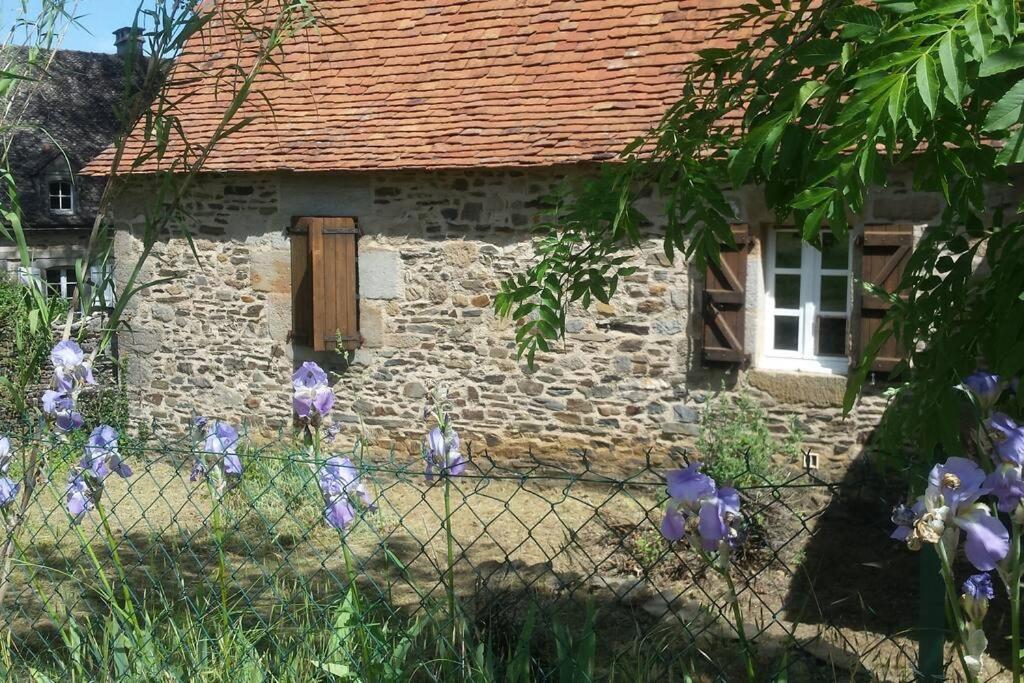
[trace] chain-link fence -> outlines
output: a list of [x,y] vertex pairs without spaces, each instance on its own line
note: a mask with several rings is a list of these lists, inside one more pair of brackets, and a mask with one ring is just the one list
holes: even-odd
[[201,478],[191,482],[193,447],[187,443],[121,443],[121,456],[135,470],[129,477],[107,476],[100,504],[74,524],[67,510],[67,477],[82,452],[72,445],[39,441],[16,443],[15,471],[30,450],[45,461],[45,473],[21,516],[20,499],[6,508],[10,559],[3,606],[10,629],[2,660],[10,677],[34,680],[526,680],[588,681],[744,680],[748,650],[758,680],[911,680],[915,678],[916,557],[887,539],[889,507],[901,491],[890,492],[869,468],[853,468],[843,481],[827,482],[810,471],[778,467],[743,480],[740,529],[728,572],[735,586],[735,608],[722,573],[685,542],[667,543],[659,532],[666,496],[665,463],[593,461],[582,453],[547,462],[527,456],[514,463],[476,454],[464,474],[427,483],[419,458],[361,450],[351,456],[367,494],[366,502],[353,498],[354,520],[342,531],[328,523],[315,460],[301,446],[286,441],[240,452],[245,474],[223,497]]

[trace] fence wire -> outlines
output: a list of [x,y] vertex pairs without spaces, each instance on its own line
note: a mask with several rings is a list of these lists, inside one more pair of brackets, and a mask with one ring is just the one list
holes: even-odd
[[758,680],[914,680],[915,559],[887,539],[889,507],[897,497],[868,468],[855,468],[841,481],[827,481],[811,471],[776,469],[767,475],[743,476],[741,536],[731,570],[744,627],[740,633],[727,584],[687,543],[666,543],[659,531],[666,496],[664,463],[606,464],[578,452],[550,462],[526,455],[512,464],[477,454],[461,476],[426,482],[420,459],[361,450],[352,456],[373,505],[357,505],[355,521],[341,532],[326,523],[315,458],[287,440],[243,452],[244,475],[218,508],[212,489],[190,479],[193,451],[187,442],[121,443],[122,454],[134,471],[128,478],[107,477],[101,506],[74,525],[66,510],[65,481],[81,452],[75,444],[41,440],[17,442],[14,470],[31,449],[46,459],[41,481],[23,518],[7,508],[8,539],[14,538],[2,606],[10,631],[0,662],[9,678],[35,680],[416,680],[589,681],[744,680],[743,641],[753,654]]

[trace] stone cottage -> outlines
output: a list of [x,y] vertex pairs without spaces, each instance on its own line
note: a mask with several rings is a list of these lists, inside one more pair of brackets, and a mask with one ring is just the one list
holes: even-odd
[[[123,127],[116,113],[125,96],[126,55],[139,44],[131,29],[120,29],[114,38],[118,54],[63,50],[40,53],[26,74],[32,79],[20,84],[10,104],[11,117],[21,125],[12,137],[10,148],[10,169],[15,180],[32,263],[29,269],[31,275],[46,283],[54,295],[70,298],[77,284],[75,262],[84,256],[98,210],[104,184],[103,179],[80,175],[81,168],[110,145]],[[16,244],[0,239],[0,272],[17,273],[22,266]],[[28,47],[11,47],[3,55],[21,66],[28,64]],[[104,264],[94,264],[88,279],[99,284],[109,280]],[[108,286],[100,295],[105,302],[113,299]]]
[[[701,0],[480,1],[380,2],[320,0],[321,24],[292,43],[274,72],[261,79],[246,112],[255,120],[218,146],[186,203],[199,257],[181,240],[165,240],[147,263],[145,279],[174,278],[132,301],[129,328],[120,339],[138,419],[176,430],[195,414],[221,415],[269,431],[290,428],[290,373],[300,361],[314,358],[334,371],[339,398],[335,417],[354,427],[359,417],[399,444],[423,433],[419,415],[426,390],[440,381],[448,384],[458,405],[458,426],[476,446],[498,453],[590,447],[611,457],[693,442],[703,404],[713,392],[743,386],[768,406],[779,423],[796,414],[817,466],[847,462],[880,418],[881,398],[866,398],[846,420],[839,409],[851,356],[880,318],[881,304],[858,295],[860,277],[891,285],[898,279],[915,234],[941,213],[939,197],[910,193],[908,180],[874,196],[851,241],[814,250],[772,219],[754,192],[736,194],[740,248],[706,273],[665,261],[657,244],[635,256],[639,267],[611,304],[573,313],[564,345],[538,358],[535,371],[516,361],[513,323],[496,318],[491,307],[501,280],[531,259],[530,229],[548,192],[587,173],[657,121],[680,90],[680,71],[699,49],[716,44],[710,22],[731,4]],[[211,80],[172,77],[186,134],[208,132],[228,99]],[[149,162],[116,209],[118,268],[140,252],[138,230],[155,164]],[[211,23],[223,49],[212,54],[203,35],[186,44],[175,72],[213,71],[245,51],[245,41],[226,40],[236,28]],[[880,378],[897,361],[897,349],[887,349],[877,369]],[[99,157],[89,171],[102,175],[109,157]],[[658,216],[653,199],[645,213]]]

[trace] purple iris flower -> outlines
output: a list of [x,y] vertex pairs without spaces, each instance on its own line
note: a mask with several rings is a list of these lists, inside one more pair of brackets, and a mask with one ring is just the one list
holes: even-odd
[[132,475],[132,469],[122,460],[118,447],[118,432],[113,428],[106,425],[100,425],[94,429],[90,435],[85,447],[85,453],[79,465],[81,469],[91,472],[93,476],[101,481],[113,472],[124,478]]
[[935,465],[930,473],[926,491],[911,509],[914,514],[913,520],[902,514],[892,538],[905,541],[914,550],[923,543],[956,542],[957,530],[965,531],[966,539],[964,548],[968,559],[980,571],[989,571],[1008,554],[1009,548],[1009,534],[1001,522],[991,515],[989,508],[977,500],[990,491],[984,487],[985,474],[977,464],[963,457],[951,457],[945,463]]
[[72,518],[72,522],[77,524],[85,514],[95,508],[94,492],[83,474],[80,473],[69,478],[66,494],[66,502],[68,511]]
[[1008,416],[1002,413],[995,413],[989,421],[990,427],[997,432],[995,450],[997,455],[1001,461],[1024,466],[1024,426],[1019,425]]
[[325,518],[328,524],[337,529],[342,530],[346,528],[352,523],[355,518],[355,511],[347,497],[340,497],[332,501],[328,501],[325,513]]
[[357,469],[349,459],[335,456],[328,459],[318,474],[318,481],[326,503],[325,518],[330,525],[340,530],[345,528],[355,519],[355,511],[351,503],[351,497],[356,496],[371,511],[376,509],[369,492],[362,481]]
[[997,466],[995,470],[986,477],[984,485],[997,499],[997,506],[1000,511],[1008,513],[1013,512],[1024,498],[1024,480],[1021,466],[1010,463],[1004,463]]
[[976,371],[964,379],[963,384],[974,396],[982,408],[986,410],[990,409],[996,402],[999,398],[1002,392],[1002,386],[999,376],[994,374],[982,371]]
[[82,383],[95,384],[90,364],[86,360],[84,352],[78,344],[71,340],[63,340],[54,346],[50,355],[50,359],[53,365],[56,388],[61,391],[70,392]]
[[666,476],[668,492],[670,497],[661,528],[662,536],[671,541],[677,541],[689,536],[694,542],[699,538],[703,550],[712,551],[722,548],[722,542],[729,543],[736,539],[737,533],[733,526],[740,514],[740,500],[738,491],[730,487],[719,488],[711,477],[701,472],[699,463],[691,463],[684,469],[671,472]]
[[[204,453],[214,456],[227,478],[237,480],[243,475],[243,469],[240,459],[236,452],[239,439],[238,431],[229,424],[219,421],[208,423],[206,435],[203,444]],[[199,474],[206,474],[208,470],[204,462],[199,465]],[[197,469],[193,468],[192,477],[193,481],[198,478]]]
[[[198,441],[196,458],[189,478],[193,483],[202,477],[209,476],[212,470],[216,475],[215,482],[218,495],[223,495],[226,489],[236,484],[243,474],[243,467],[237,452],[239,434],[235,428],[224,422],[198,417],[194,422],[194,436]],[[205,426],[205,432],[200,425]]]
[[293,398],[293,408],[298,418],[309,419],[326,416],[333,406],[334,400],[334,393],[330,386],[326,372],[316,363],[307,361],[295,371],[292,378],[294,391]]
[[668,492],[670,497],[685,504],[692,509],[697,509],[702,500],[715,495],[717,488],[713,478],[699,471],[702,465],[698,463],[690,463],[685,469],[669,472],[666,476]]
[[460,452],[460,439],[457,432],[450,428],[443,431],[440,427],[434,427],[427,436],[426,443],[423,448],[426,460],[425,478],[429,482],[433,481],[436,472],[439,476],[457,476],[463,473],[467,466],[467,462]]
[[65,391],[46,390],[42,397],[42,406],[45,413],[54,417],[57,428],[65,432],[80,428],[84,423],[84,419],[80,413],[75,410],[74,399]]
[[987,573],[978,573],[971,576],[963,583],[962,590],[963,594],[975,599],[983,599],[990,600],[994,599],[994,589],[991,574]]
[[0,474],[5,475],[0,478],[0,508],[5,508],[15,501],[20,485],[15,482],[6,476],[13,456],[13,451],[8,437],[0,437]]
[[[991,577],[987,572],[971,575],[963,584],[962,589],[961,600],[964,611],[973,626],[980,627],[987,612],[990,600],[994,599],[994,589]],[[980,666],[980,657],[988,643],[976,643],[973,649]]]

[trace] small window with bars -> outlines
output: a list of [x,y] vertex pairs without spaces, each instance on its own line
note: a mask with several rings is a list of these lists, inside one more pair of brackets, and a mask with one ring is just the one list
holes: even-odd
[[70,180],[64,179],[54,179],[49,182],[49,205],[51,213],[69,214],[74,212],[74,188]]

